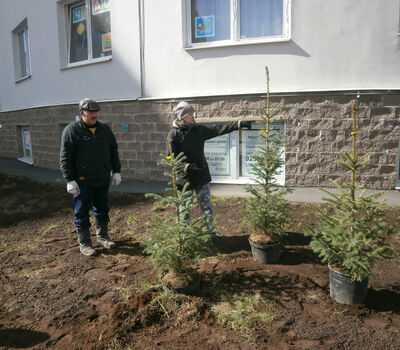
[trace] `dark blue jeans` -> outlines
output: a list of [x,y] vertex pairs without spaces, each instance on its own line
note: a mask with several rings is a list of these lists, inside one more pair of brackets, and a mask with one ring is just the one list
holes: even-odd
[[77,196],[73,196],[74,212],[74,223],[76,227],[84,229],[90,227],[89,212],[93,207],[94,218],[98,222],[110,222],[108,212],[109,214],[108,198],[109,186],[103,186],[99,187],[80,185],[80,194]]

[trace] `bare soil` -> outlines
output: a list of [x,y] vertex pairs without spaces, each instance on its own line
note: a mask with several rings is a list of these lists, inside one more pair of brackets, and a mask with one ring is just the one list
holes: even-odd
[[[329,292],[328,269],[308,247],[309,239],[302,234],[304,224],[315,224],[315,205],[292,204],[293,222],[278,265],[262,265],[253,260],[248,242],[249,228],[242,223],[244,200],[239,198],[214,199],[218,232],[222,239],[217,252],[199,262],[197,269],[201,276],[200,296],[173,295],[169,297],[158,285],[155,271],[136,238],[138,233],[148,233],[155,209],[152,202],[141,195],[111,193],[111,236],[117,241],[117,248],[111,252],[96,246],[98,253],[95,257],[87,258],[79,253],[73,221],[72,200],[63,187],[40,183],[0,174],[0,349],[7,349],[206,349],[337,350],[400,349],[400,286],[399,253],[389,260],[380,261],[369,281],[368,297],[363,305],[340,305],[330,299]],[[265,323],[254,322],[251,334],[219,323],[212,308],[221,296],[221,291],[242,296],[258,294],[270,301],[269,312],[273,314],[273,321]],[[394,222],[400,215],[400,208],[388,208],[387,217]],[[392,241],[398,252],[400,242],[398,234]]]

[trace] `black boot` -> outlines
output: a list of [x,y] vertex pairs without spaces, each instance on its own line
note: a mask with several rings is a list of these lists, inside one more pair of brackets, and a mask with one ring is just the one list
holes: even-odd
[[96,234],[97,242],[103,245],[105,248],[110,249],[114,248],[116,244],[110,240],[110,238],[108,234],[108,222],[96,222]]
[[80,251],[83,255],[88,256],[95,254],[95,250],[93,249],[90,234],[89,228],[78,228],[78,240],[80,247]]

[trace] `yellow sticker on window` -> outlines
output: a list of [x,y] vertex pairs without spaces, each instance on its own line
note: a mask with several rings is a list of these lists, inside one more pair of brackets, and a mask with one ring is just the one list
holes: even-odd
[[111,40],[111,33],[106,33],[102,35],[102,51],[105,52],[107,51],[111,51],[112,47]]
[[85,31],[85,26],[82,22],[78,25],[77,29],[77,33],[81,36]]

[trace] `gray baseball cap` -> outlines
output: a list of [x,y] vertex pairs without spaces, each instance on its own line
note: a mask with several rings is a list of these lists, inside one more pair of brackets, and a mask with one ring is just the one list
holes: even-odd
[[101,109],[99,105],[95,100],[89,98],[85,98],[81,100],[79,104],[79,111],[82,112],[83,110],[94,111],[100,111],[100,109]]
[[176,116],[178,120],[180,120],[184,118],[187,115],[191,113],[194,113],[194,109],[193,106],[188,103],[184,101],[182,101],[176,106],[175,111]]

